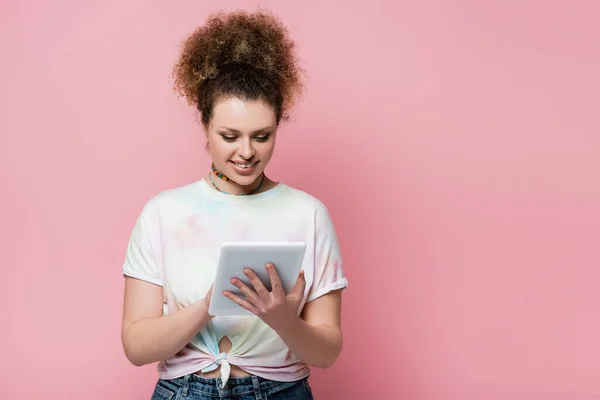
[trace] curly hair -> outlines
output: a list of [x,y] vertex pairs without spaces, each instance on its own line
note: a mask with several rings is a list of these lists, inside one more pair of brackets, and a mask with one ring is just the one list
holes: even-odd
[[276,17],[265,11],[250,13],[243,11],[211,14],[204,25],[198,28],[183,42],[180,56],[173,69],[175,90],[186,98],[188,104],[196,107],[200,113],[202,124],[207,125],[211,119],[213,108],[217,101],[227,96],[236,96],[246,100],[262,100],[274,108],[277,122],[288,119],[290,110],[302,92],[301,69],[295,51],[295,43],[289,38],[287,29]]

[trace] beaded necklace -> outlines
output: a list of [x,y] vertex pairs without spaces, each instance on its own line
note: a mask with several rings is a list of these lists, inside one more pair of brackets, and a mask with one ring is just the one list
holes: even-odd
[[[218,172],[214,166],[214,162],[211,166],[212,172],[219,178],[225,181],[234,183],[236,183],[226,176]],[[248,194],[243,193],[237,194],[233,194],[238,196],[242,196],[251,195],[257,192],[261,187],[263,183],[266,175],[262,172],[260,182],[258,186],[254,190]],[[227,194],[232,194],[224,191],[219,188],[215,183],[212,178],[212,174],[209,174],[209,179],[213,187],[218,191]]]
[[218,172],[215,167],[214,163],[215,162],[211,163],[211,169],[214,174],[219,178],[225,181],[236,183],[231,180],[231,179],[224,175]]

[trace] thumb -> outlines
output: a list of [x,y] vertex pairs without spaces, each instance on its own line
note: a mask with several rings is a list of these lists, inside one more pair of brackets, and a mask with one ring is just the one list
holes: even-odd
[[292,291],[293,294],[298,297],[301,298],[303,297],[306,284],[305,274],[304,270],[301,270],[297,281]]
[[213,282],[210,287],[205,296],[205,298],[209,303],[210,301],[210,297],[211,299],[214,284]]
[[202,300],[205,305],[207,309],[211,306],[210,305],[212,294],[214,284],[213,282],[210,287],[206,294]]

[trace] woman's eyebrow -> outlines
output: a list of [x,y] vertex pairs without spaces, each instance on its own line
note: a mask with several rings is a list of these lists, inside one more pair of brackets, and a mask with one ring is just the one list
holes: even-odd
[[[242,134],[242,132],[236,129],[225,126],[220,126],[220,129],[222,129],[238,134]],[[254,133],[252,134],[262,133],[268,131],[269,131],[273,128],[271,127],[266,127],[262,128],[251,133]]]

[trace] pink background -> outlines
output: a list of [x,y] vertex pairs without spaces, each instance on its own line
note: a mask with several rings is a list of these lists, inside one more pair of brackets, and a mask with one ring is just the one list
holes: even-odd
[[[277,12],[293,32],[308,75],[307,92],[293,123],[283,126],[270,174],[317,196],[328,205],[338,229],[350,284],[344,300],[345,349],[335,368],[314,371],[311,382],[319,399],[570,399],[600,399],[600,148],[598,110],[600,95],[599,6],[597,1],[316,1],[227,1],[227,8],[264,6]],[[122,298],[121,264],[129,234],[143,203],[158,191],[198,179],[209,171],[202,136],[189,108],[171,92],[169,75],[179,42],[212,11],[223,5],[223,1],[3,1],[0,8],[2,102],[0,161],[2,184],[2,293],[5,305],[0,330],[2,349],[0,397],[4,399],[148,399],[157,375],[153,365],[135,369],[123,356],[119,334]]]

